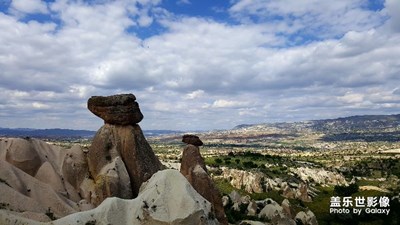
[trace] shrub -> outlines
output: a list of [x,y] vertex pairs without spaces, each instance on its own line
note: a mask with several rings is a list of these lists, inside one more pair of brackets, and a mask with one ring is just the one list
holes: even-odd
[[222,163],[222,160],[220,158],[216,158],[215,161],[215,163],[220,164]]
[[334,188],[334,192],[339,196],[351,196],[353,194],[358,192],[359,191],[359,187],[358,184],[354,183],[353,183],[348,186],[344,186],[336,185]]

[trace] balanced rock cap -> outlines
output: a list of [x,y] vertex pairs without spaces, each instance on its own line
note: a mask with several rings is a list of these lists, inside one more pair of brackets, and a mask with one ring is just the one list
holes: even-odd
[[88,108],[92,113],[101,118],[105,121],[105,123],[116,125],[130,125],[139,123],[143,119],[143,115],[140,110],[138,103],[136,101],[136,97],[132,94],[117,94],[119,95],[105,96],[92,96],[88,101]]
[[203,143],[198,136],[194,135],[186,134],[187,135],[183,135],[182,142],[196,146],[202,146],[203,144]]

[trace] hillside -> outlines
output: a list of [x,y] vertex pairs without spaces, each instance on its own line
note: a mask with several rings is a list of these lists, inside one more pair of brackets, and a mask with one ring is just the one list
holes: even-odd
[[[290,139],[304,137],[308,139],[311,137],[320,139],[322,141],[332,142],[333,141],[364,141],[368,142],[383,141],[393,142],[400,141],[400,114],[395,115],[375,115],[353,116],[334,119],[314,120],[298,122],[263,123],[259,124],[242,124],[228,130],[219,130],[197,133],[204,139],[211,143],[229,142],[234,143],[242,142],[251,143],[257,143],[274,140]],[[150,138],[155,141],[175,142],[179,141],[180,135],[173,134],[169,134]]]
[[233,128],[233,130],[248,129],[262,129],[275,128],[284,130],[289,131],[300,131],[305,129],[316,132],[329,133],[359,132],[378,131],[396,131],[400,130],[400,114],[395,115],[361,115],[332,119],[315,120],[298,122],[286,123],[274,123],[252,124],[254,125],[245,124],[239,125]]

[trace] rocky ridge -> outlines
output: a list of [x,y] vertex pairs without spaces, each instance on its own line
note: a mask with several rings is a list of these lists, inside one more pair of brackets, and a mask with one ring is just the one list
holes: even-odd
[[325,170],[321,168],[310,168],[304,167],[294,168],[290,168],[291,173],[297,174],[298,181],[285,181],[280,178],[270,178],[261,172],[240,170],[223,167],[221,167],[222,173],[218,176],[229,181],[232,186],[238,189],[243,189],[249,193],[258,193],[267,192],[273,190],[282,192],[282,196],[293,199],[299,199],[306,202],[312,201],[312,198],[317,195],[316,189],[309,184],[316,183],[322,186],[331,185],[347,185],[345,178],[340,174]]

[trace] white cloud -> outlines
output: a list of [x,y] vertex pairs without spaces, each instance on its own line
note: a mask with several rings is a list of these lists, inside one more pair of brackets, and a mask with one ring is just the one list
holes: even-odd
[[195,91],[194,91],[190,93],[187,94],[184,99],[190,99],[188,100],[195,99],[200,98],[200,97],[204,96],[205,92],[202,90],[197,90]]
[[[49,4],[51,16],[59,19],[61,23],[54,22],[40,23],[35,21],[21,22],[17,16],[0,13],[0,70],[0,95],[1,121],[2,126],[24,124],[32,124],[39,127],[45,123],[36,122],[29,118],[33,117],[43,121],[48,117],[54,118],[47,126],[58,126],[96,129],[102,122],[85,108],[87,98],[93,95],[108,95],[123,92],[134,92],[145,116],[142,124],[145,128],[172,129],[190,129],[229,128],[241,123],[310,119],[369,113],[393,113],[398,111],[400,81],[398,77],[400,70],[400,34],[380,27],[383,12],[372,12],[360,7],[361,1],[339,1],[335,4],[327,2],[298,1],[285,7],[280,1],[266,1],[266,6],[261,6],[259,1],[239,1],[231,9],[232,14],[243,19],[249,15],[274,9],[273,14],[295,15],[296,21],[286,20],[269,23],[265,21],[244,21],[233,24],[218,22],[209,18],[167,15],[163,17],[154,16],[154,11],[165,13],[165,9],[159,9],[159,1],[140,1],[141,7],[134,1],[106,1],[90,4],[80,1],[58,0]],[[286,45],[288,34],[292,34],[310,25],[311,29],[322,27],[320,40],[292,47]],[[160,23],[165,31],[144,40],[126,31],[131,28],[146,29],[140,26],[154,25]],[[329,6],[336,7],[338,16],[345,16],[332,26],[335,10],[322,8]],[[344,36],[326,39],[321,36],[339,33]],[[394,3],[388,0],[386,6]],[[348,17],[354,17],[353,23]],[[309,24],[317,20],[316,25]]]
[[343,96],[338,97],[338,100],[341,101],[342,101],[347,104],[351,104],[362,103],[364,100],[364,96],[363,94],[355,93],[347,93]]
[[48,13],[46,2],[39,0],[12,0],[11,5],[11,6],[13,9],[23,13],[29,13],[27,14],[36,13],[41,13],[45,14]]
[[385,6],[387,10],[390,17],[390,22],[389,22],[392,29],[396,32],[400,32],[400,1],[396,0],[386,0],[385,2]]
[[211,107],[216,108],[230,108],[245,107],[250,105],[250,103],[245,101],[237,101],[233,100],[217,99],[219,100],[215,100],[211,106]]
[[[306,35],[315,36],[321,38],[332,38],[345,33],[350,30],[359,31],[373,28],[382,24],[386,16],[382,13],[368,10],[366,6],[369,2],[362,0],[338,0],[333,3],[329,1],[311,0],[299,1],[283,0],[279,1],[269,0],[257,0],[253,1],[245,0],[238,0],[229,10],[232,16],[246,23],[263,22],[268,26],[273,28],[272,32],[278,31],[288,34],[292,34],[298,32],[302,32]],[[297,34],[300,39],[301,35]]]
[[33,108],[38,109],[49,109],[50,107],[51,106],[38,102],[33,102],[32,104]]
[[189,5],[192,3],[188,0],[178,0],[177,3],[179,5]]

